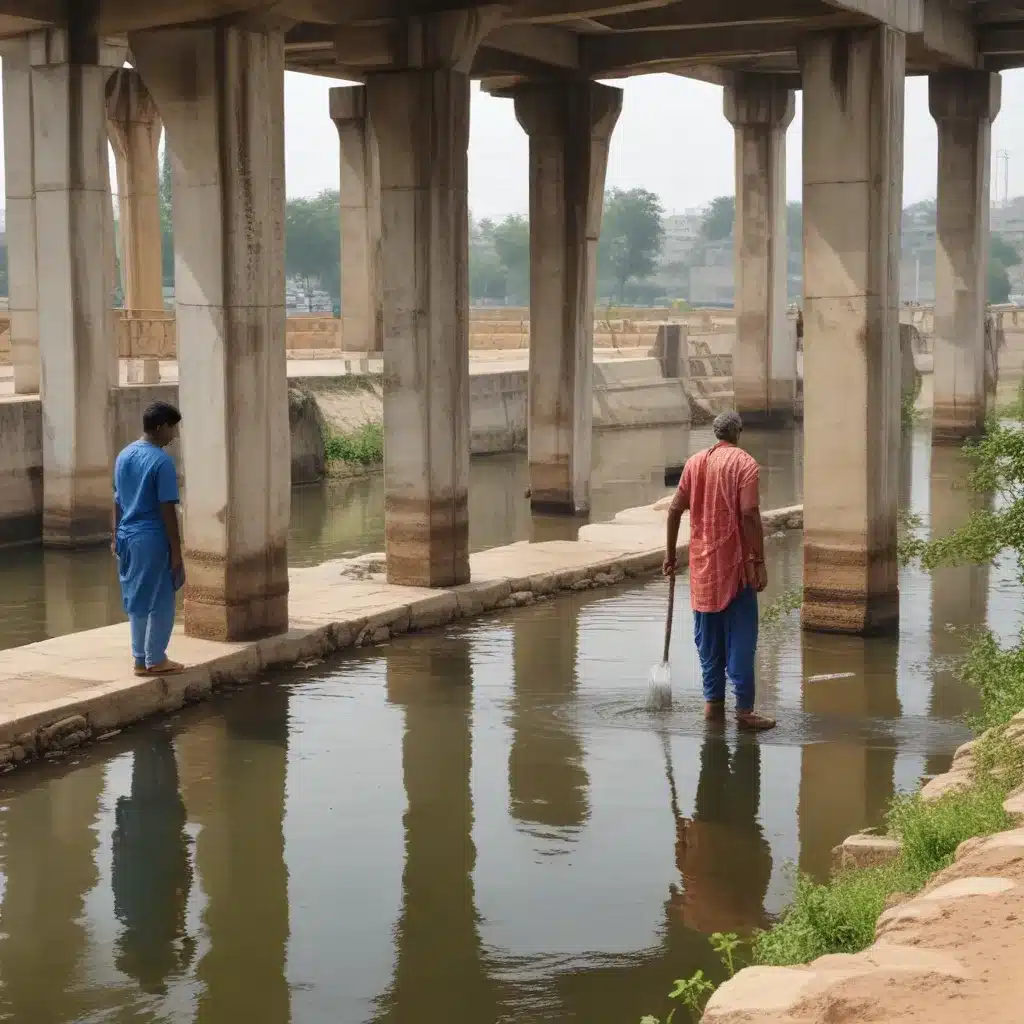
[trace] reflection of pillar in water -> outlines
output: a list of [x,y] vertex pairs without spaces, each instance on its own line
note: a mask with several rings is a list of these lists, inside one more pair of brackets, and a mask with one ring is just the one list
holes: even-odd
[[207,793],[197,787],[199,809],[193,808],[188,760],[192,752],[183,744],[179,751],[182,779],[190,818],[202,826],[196,845],[196,862],[206,903],[202,917],[208,945],[196,971],[202,987],[197,1000],[196,1024],[220,1024],[224,1021],[263,1021],[285,1024],[290,1020],[290,995],[285,973],[289,930],[287,872],[284,856],[284,834],[288,725],[288,692],[278,687],[268,687],[223,705],[223,727],[206,733],[213,748],[200,752],[210,769]]
[[580,734],[560,712],[575,701],[577,688],[578,610],[570,607],[565,615],[553,615],[548,608],[541,614],[532,609],[517,614],[514,624],[514,694],[511,719],[512,737],[509,759],[510,812],[516,821],[544,827],[579,828],[589,819],[588,780]]
[[47,636],[54,637],[83,630],[106,626],[125,618],[122,605],[117,573],[116,561],[106,547],[76,551],[44,550],[42,554]]
[[664,481],[666,462],[664,437],[672,428],[632,428],[595,431],[593,441],[593,462],[591,482],[591,518],[598,521],[610,518],[622,508],[655,502],[665,494]]
[[321,546],[326,525],[328,510],[330,504],[328,480],[291,488],[288,549],[297,551],[301,555],[311,550],[318,551]]
[[757,819],[760,799],[760,745],[751,737],[739,736],[732,752],[724,735],[709,729],[701,746],[700,771],[693,819],[681,818],[676,807],[676,863],[683,880],[682,891],[673,886],[668,912],[687,927],[706,935],[718,931],[744,933],[766,925],[764,902],[772,871],[771,850]]
[[0,816],[0,832],[3,838],[0,865],[5,881],[0,917],[0,1019],[57,1024],[83,1019],[90,1004],[90,987],[81,973],[89,935],[83,915],[85,897],[99,880],[95,858],[98,844],[96,824],[105,783],[106,765],[97,762],[79,767],[60,778],[41,777],[35,787],[22,789],[9,798]]
[[472,672],[467,641],[460,638],[422,636],[413,643],[396,644],[386,650],[388,700],[406,709],[402,751],[404,784],[407,798],[402,908],[396,931],[397,953],[392,985],[380,998],[374,1020],[391,1024],[414,1022],[495,1021],[498,1016],[494,986],[487,974],[479,935],[472,876],[477,852],[472,839],[471,745]]
[[[933,718],[958,719],[976,706],[971,689],[956,679],[954,659],[964,651],[964,634],[953,635],[947,627],[982,627],[986,624],[989,569],[987,564],[936,569],[932,575],[931,594],[931,629],[933,668],[933,684],[929,711]],[[946,536],[966,521],[974,510],[983,507],[984,501],[966,485],[970,466],[962,451],[957,447],[934,446],[931,453],[930,536],[934,538]],[[928,771],[945,770],[943,765],[930,765]]]
[[470,460],[468,501],[470,549],[475,551],[503,545],[529,538],[531,526],[530,502],[527,493],[529,486],[528,464],[526,458],[520,453],[507,452],[474,458]]
[[180,793],[174,748],[167,730],[153,729],[141,735],[134,751],[130,794],[117,800],[112,847],[112,878],[115,913],[124,929],[117,942],[116,964],[119,970],[135,979],[146,993],[166,993],[168,976],[182,973],[190,966],[195,943],[185,931],[185,912],[192,881],[192,868],[185,829],[185,807]]
[[[902,714],[896,687],[898,642],[896,637],[865,638],[803,633],[803,710],[806,715],[821,716],[817,735],[808,735],[802,748],[798,814],[801,870],[823,879],[829,874],[832,848],[860,829],[878,824],[893,794],[896,753],[891,740],[872,734],[872,719],[893,720]],[[844,673],[854,674],[843,678],[819,678]]]

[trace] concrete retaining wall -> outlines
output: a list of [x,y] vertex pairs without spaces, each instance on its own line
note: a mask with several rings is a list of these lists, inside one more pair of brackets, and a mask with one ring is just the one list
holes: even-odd
[[[41,533],[42,489],[42,413],[38,396],[0,400],[0,546],[37,541]],[[657,360],[643,359],[595,366],[594,421],[597,428],[662,426],[688,423],[690,413],[682,381],[661,379]],[[367,420],[382,421],[381,386],[379,380],[366,379],[363,391],[338,390],[334,378],[312,377],[291,380],[291,385],[311,394],[317,401],[301,401],[301,394],[291,396],[290,415],[293,485],[318,480],[323,472],[322,434],[325,421],[335,430],[350,429]],[[528,373],[524,370],[470,375],[471,453],[482,454],[512,451],[526,447]],[[116,389],[113,444],[116,452],[140,435],[143,410],[155,400],[177,404],[177,384],[128,386]],[[354,398],[354,411],[349,421],[336,413],[339,396],[342,403],[347,395]],[[186,470],[177,443],[170,450],[183,482]]]
[[0,402],[0,546],[30,542],[39,538],[41,534],[42,486],[42,420],[39,400],[34,398],[19,398]]

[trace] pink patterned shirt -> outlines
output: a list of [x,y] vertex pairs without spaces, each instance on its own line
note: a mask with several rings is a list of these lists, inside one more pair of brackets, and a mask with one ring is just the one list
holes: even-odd
[[741,517],[743,512],[759,506],[759,468],[754,458],[741,448],[727,442],[719,442],[711,448],[693,455],[686,463],[672,506],[677,511],[690,510],[689,577],[692,609],[701,612],[717,612],[723,610],[740,591],[745,581]]

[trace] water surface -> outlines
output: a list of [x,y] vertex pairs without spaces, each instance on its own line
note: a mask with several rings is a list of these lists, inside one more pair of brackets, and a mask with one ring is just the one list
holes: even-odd
[[[791,896],[793,865],[823,878],[835,843],[878,819],[892,794],[945,767],[966,733],[960,717],[973,703],[950,669],[963,644],[962,627],[990,622],[1003,637],[1017,630],[1021,595],[1010,567],[956,569],[933,580],[910,568],[902,573],[900,635],[875,640],[802,635],[793,616],[761,637],[758,702],[781,721],[777,731],[757,737],[704,727],[683,586],[672,662],[676,704],[670,715],[652,716],[643,710],[648,671],[660,648],[666,592],[663,580],[578,595],[348,654],[313,668],[285,673],[61,761],[11,774],[0,788],[0,1018],[52,1022],[126,1021],[281,1024],[487,1024],[491,1022],[621,1024],[661,1011],[673,978],[717,969],[705,937],[718,929],[745,931],[768,923]],[[919,438],[909,455],[915,508],[940,507],[946,523],[966,513],[970,501],[949,482],[963,470],[956,452],[935,453]],[[800,579],[800,536],[769,538],[770,599]]]

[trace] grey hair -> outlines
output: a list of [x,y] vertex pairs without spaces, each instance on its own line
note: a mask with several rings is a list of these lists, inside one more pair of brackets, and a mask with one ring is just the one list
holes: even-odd
[[728,411],[719,414],[714,420],[712,425],[713,431],[717,439],[732,443],[736,443],[743,428],[742,419],[736,411]]

